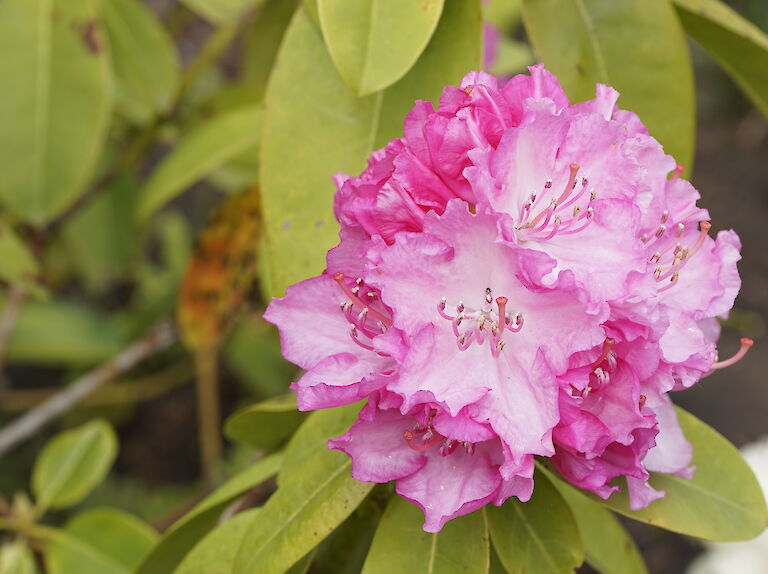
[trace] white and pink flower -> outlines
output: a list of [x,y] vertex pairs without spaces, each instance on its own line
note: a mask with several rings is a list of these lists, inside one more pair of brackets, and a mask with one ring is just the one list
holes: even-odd
[[527,501],[533,489],[533,456],[548,457],[567,481],[606,497],[618,489],[612,480],[626,476],[632,508],[641,508],[664,494],[648,486],[649,471],[691,475],[691,449],[678,426],[667,392],[689,387],[713,369],[727,366],[744,354],[751,341],[732,359],[717,363],[717,317],[728,313],[741,284],[736,267],[741,244],[732,230],[711,238],[708,212],[696,206],[699,195],[634,114],[616,108],[617,91],[599,85],[594,100],[571,106],[557,80],[540,65],[500,86],[494,78],[480,71],[467,74],[460,87],[446,87],[437,109],[420,101],[405,120],[404,136],[371,155],[367,169],[357,177],[337,176],[335,211],[341,225],[340,244],[328,253],[326,273],[289,288],[286,297],[272,301],[264,317],[279,328],[285,356],[307,371],[293,386],[303,411],[369,400],[355,426],[329,444],[353,457],[353,476],[371,482],[397,481],[397,491],[424,509],[426,531],[438,531],[447,520],[512,496]]

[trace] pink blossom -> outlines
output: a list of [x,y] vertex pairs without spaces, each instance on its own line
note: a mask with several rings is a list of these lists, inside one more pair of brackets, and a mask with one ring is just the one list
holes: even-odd
[[372,155],[367,168],[358,177],[336,176],[335,214],[341,226],[339,245],[328,252],[326,273],[289,288],[284,298],[273,300],[264,316],[279,327],[284,355],[307,372],[293,385],[302,411],[368,400],[355,426],[329,444],[352,456],[354,477],[375,482],[397,481],[397,491],[424,509],[427,531],[438,531],[447,520],[512,495],[527,501],[533,487],[533,456],[548,457],[567,481],[606,498],[619,488],[613,479],[625,476],[632,508],[641,508],[663,495],[648,484],[651,471],[691,477],[691,449],[679,427],[668,393],[689,387],[714,369],[726,367],[743,356],[752,341],[745,340],[735,358],[717,362],[718,317],[727,314],[741,285],[736,266],[741,246],[735,232],[723,231],[711,239],[708,213],[697,206],[699,195],[634,114],[617,108],[618,92],[600,85],[593,100],[571,105],[556,79],[540,65],[502,85],[487,73],[471,72],[458,87],[446,87],[437,108],[419,101],[405,120],[403,136]]
[[503,470],[504,446],[489,426],[476,423],[462,413],[454,418],[434,404],[417,405],[406,414],[401,413],[402,399],[393,393],[381,392],[371,395],[358,420],[346,434],[329,442],[330,448],[342,450],[352,457],[354,478],[374,483],[395,480],[397,493],[415,503],[425,512],[425,531],[437,533],[448,520],[473,511],[490,502],[500,506],[511,495],[527,502],[533,490],[533,457],[529,455],[513,471]]

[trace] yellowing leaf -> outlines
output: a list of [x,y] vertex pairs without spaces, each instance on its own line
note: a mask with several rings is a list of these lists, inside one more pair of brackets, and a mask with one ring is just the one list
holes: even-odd
[[234,313],[244,301],[256,278],[257,267],[256,263],[260,228],[259,194],[255,188],[225,200],[218,209],[211,224],[202,233],[187,269],[181,288],[178,305],[178,319],[183,339],[191,349],[211,349],[217,346],[227,328]]

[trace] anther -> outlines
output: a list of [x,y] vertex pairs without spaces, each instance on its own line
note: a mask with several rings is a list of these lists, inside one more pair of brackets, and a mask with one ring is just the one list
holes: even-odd
[[485,288],[485,297],[486,303],[490,303],[489,304],[493,302],[493,298],[492,291],[490,287]]
[[[352,304],[356,304],[361,308],[368,308],[368,305],[361,300],[357,295],[359,287],[352,288],[351,290],[344,280],[344,274],[340,272],[336,272],[333,277],[334,279],[342,290],[347,296]],[[385,325],[389,326],[393,323],[391,319],[375,310],[369,308],[369,314]]]
[[668,210],[664,210],[661,216],[661,223],[664,224],[666,223],[669,217],[669,212]]
[[665,234],[667,229],[666,225],[662,224],[661,224],[655,233],[656,238],[661,238]]
[[678,223],[677,227],[676,236],[677,237],[683,236],[682,235],[685,229],[685,227],[684,223]]
[[[553,180],[551,179],[547,179],[544,186],[546,190],[551,188],[553,184]],[[534,195],[533,197],[535,197]]]
[[355,279],[355,283],[358,285],[361,285],[363,283],[363,279],[359,277]]
[[573,217],[577,217],[581,211],[581,207],[577,205],[577,206],[574,207],[573,212]]
[[742,359],[753,345],[754,341],[748,338],[742,338],[740,341],[740,348],[732,357],[726,360],[717,362],[712,365],[711,370],[716,370],[728,367],[736,363]]
[[647,398],[645,395],[641,394],[639,397],[638,406],[640,411],[641,410],[642,410],[645,405]]

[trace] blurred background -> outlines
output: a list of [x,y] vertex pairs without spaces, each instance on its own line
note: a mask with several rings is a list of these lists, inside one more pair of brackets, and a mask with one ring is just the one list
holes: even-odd
[[[118,431],[119,453],[108,477],[79,505],[50,514],[51,524],[62,524],[74,513],[103,504],[131,511],[161,531],[182,515],[206,492],[207,485],[251,463],[258,446],[227,439],[219,453],[217,429],[239,407],[284,394],[295,372],[280,356],[276,334],[259,318],[265,304],[258,281],[259,201],[254,187],[258,177],[258,120],[253,113],[262,99],[279,43],[295,4],[287,0],[265,0],[243,13],[225,11],[230,2],[146,0],[138,11],[128,2],[115,2],[104,31],[112,48],[115,68],[125,70],[115,85],[115,110],[104,145],[91,159],[74,157],[71,161],[93,161],[95,174],[84,193],[38,225],[9,219],[0,228],[0,255],[13,263],[0,273],[6,285],[0,297],[0,427],[31,410],[121,351],[167,318],[178,316],[184,341],[149,349],[135,368],[125,369],[23,440],[16,441],[0,459],[0,515],[18,491],[28,490],[31,466],[46,441],[58,431],[98,417],[109,420]],[[697,104],[697,137],[693,181],[712,216],[714,230],[735,229],[743,240],[742,291],[722,333],[721,354],[729,357],[742,337],[753,337],[756,346],[743,361],[708,378],[674,399],[739,446],[768,434],[767,335],[768,301],[768,122],[702,49],[692,42]],[[513,3],[496,0],[486,6],[488,23],[486,65],[493,72],[506,77],[535,62]],[[696,541],[626,520],[654,574],[679,574],[702,549]],[[732,0],[727,3],[763,30],[768,32],[768,3],[762,0]],[[97,52],[101,36],[85,28],[82,32]],[[286,422],[286,437],[300,418]],[[284,438],[280,432],[268,439],[276,444]],[[211,399],[198,410],[198,396]],[[155,212],[142,220],[142,210]]]

